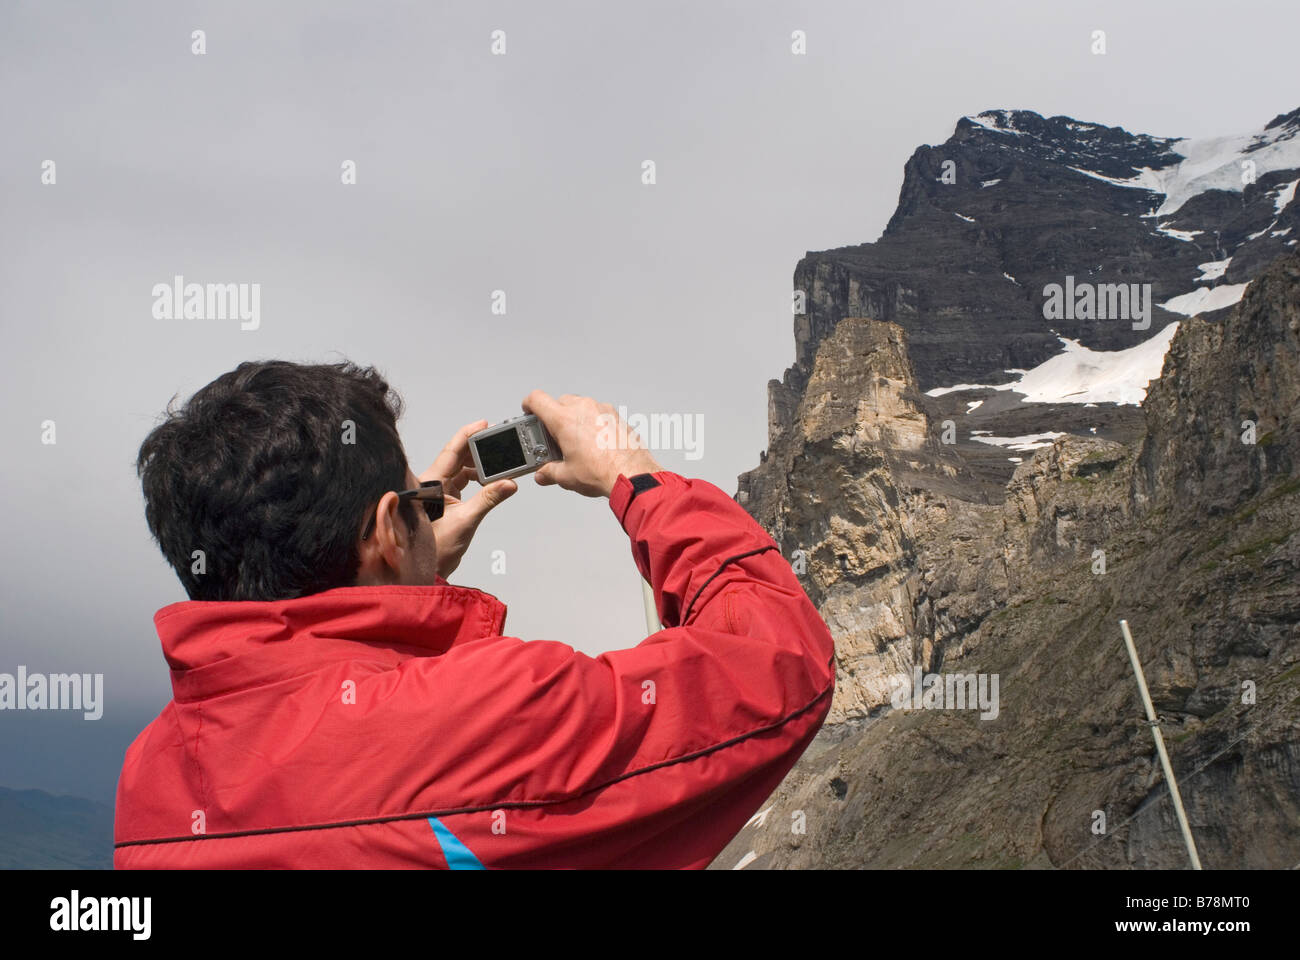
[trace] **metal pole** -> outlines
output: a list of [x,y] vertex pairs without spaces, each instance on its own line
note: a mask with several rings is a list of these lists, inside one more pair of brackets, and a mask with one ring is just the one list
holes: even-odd
[[1171,765],[1163,740],[1158,721],[1127,621],[1121,618],[1120,624],[1130,660],[1137,679],[1140,692],[1175,809],[1193,869],[1198,870],[1202,868]]
[[653,590],[649,583],[643,579],[641,580],[647,635],[657,633],[663,629],[658,617]]

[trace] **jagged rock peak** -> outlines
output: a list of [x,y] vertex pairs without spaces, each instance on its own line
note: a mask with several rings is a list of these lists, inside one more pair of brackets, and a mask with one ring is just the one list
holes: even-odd
[[998,134],[1003,147],[1035,151],[1046,158],[1097,159],[1104,165],[1115,169],[1118,175],[1131,176],[1131,163],[1155,167],[1168,166],[1181,158],[1169,148],[1178,140],[1131,133],[1121,127],[1079,121],[1067,116],[1044,117],[1034,111],[998,109],[960,118],[952,139],[957,142],[986,138],[991,134]]

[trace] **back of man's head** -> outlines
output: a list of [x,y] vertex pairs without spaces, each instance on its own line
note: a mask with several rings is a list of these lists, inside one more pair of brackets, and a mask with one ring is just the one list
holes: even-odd
[[[359,563],[357,540],[367,512],[386,491],[403,488],[408,464],[396,428],[402,402],[376,370],[347,363],[315,365],[267,361],[243,363],[196,392],[182,408],[169,407],[165,418],[142,443],[137,463],[144,493],[148,526],[192,600],[275,600],[302,596],[354,583]],[[418,521],[410,502],[402,502],[402,516],[412,530]]]

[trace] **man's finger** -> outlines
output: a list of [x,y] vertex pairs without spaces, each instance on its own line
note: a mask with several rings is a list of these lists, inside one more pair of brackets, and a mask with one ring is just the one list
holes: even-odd
[[468,500],[463,502],[463,506],[469,508],[475,523],[479,521],[496,506],[513,495],[518,489],[517,485],[513,480],[507,479],[489,484],[481,489],[475,496]]
[[534,414],[545,422],[554,412],[558,406],[557,401],[548,394],[539,389],[535,389],[527,395],[522,402],[521,406],[525,413]]
[[467,465],[472,465],[472,457],[469,452],[469,436],[487,427],[488,420],[479,420],[461,427],[440,453],[431,467],[420,476],[420,480],[437,479],[447,480],[456,476],[461,469]]
[[459,497],[470,481],[477,477],[477,470],[472,466],[466,466],[461,468],[457,475],[444,481],[444,491],[453,496]]
[[544,486],[560,484],[564,478],[565,469],[566,465],[561,461],[553,461],[545,464],[536,471],[534,475],[536,484]]

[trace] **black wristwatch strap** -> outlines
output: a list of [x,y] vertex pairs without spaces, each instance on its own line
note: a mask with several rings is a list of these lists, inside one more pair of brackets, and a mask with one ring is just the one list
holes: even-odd
[[649,473],[644,473],[628,478],[632,491],[624,507],[623,512],[619,519],[621,523],[625,522],[626,515],[636,497],[646,491],[661,486],[660,482]]
[[633,491],[629,499],[629,503],[633,500],[640,494],[650,489],[660,486],[660,482],[650,473],[644,473],[629,478]]

